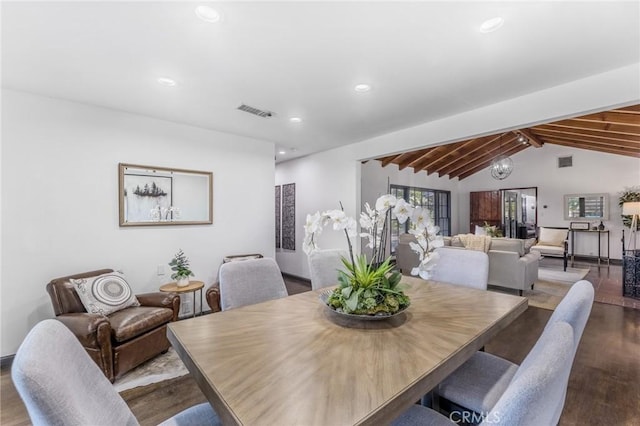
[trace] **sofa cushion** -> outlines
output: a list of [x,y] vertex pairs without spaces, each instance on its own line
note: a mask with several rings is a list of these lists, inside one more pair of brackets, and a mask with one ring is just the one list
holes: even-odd
[[107,315],[131,306],[139,306],[139,303],[132,291],[123,274],[119,272],[111,272],[92,277],[83,278],[70,280],[87,312],[96,314]]
[[521,256],[525,255],[524,240],[511,238],[492,238],[491,243],[490,250],[496,250],[503,251],[516,252]]
[[449,244],[453,247],[464,247],[464,245],[459,235],[456,235],[451,237],[451,244]]
[[171,321],[173,317],[173,310],[165,308],[138,306],[140,307],[131,307],[115,312],[109,316],[109,320],[112,330],[112,336],[117,342],[121,343],[141,335],[162,325]]
[[491,237],[485,235],[463,234],[459,234],[458,237],[462,243],[464,248],[471,250],[481,251],[487,253],[489,250],[491,242]]
[[533,252],[537,252],[541,255],[554,256],[562,257],[566,254],[563,247],[543,245],[538,244],[532,247],[531,250]]
[[536,244],[537,239],[535,238],[529,238],[525,240],[524,241],[524,248],[525,254],[526,254],[530,253],[530,249]]
[[566,240],[568,231],[565,229],[557,229],[547,228],[541,227],[538,240],[538,245],[564,247],[564,241]]

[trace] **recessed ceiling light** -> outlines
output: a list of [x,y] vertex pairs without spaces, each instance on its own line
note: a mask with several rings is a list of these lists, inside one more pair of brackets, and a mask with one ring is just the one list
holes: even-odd
[[496,17],[485,21],[481,24],[480,28],[480,32],[485,33],[489,33],[494,31],[498,29],[503,25],[504,21],[504,19],[500,17]]
[[292,117],[288,120],[292,123],[301,123],[302,121],[303,120],[299,117]]
[[157,77],[157,82],[162,85],[167,86],[174,86],[176,85],[176,81],[170,78],[166,77],[159,77],[158,79]]
[[280,149],[279,154],[283,154],[281,155],[286,154],[286,151],[282,150],[281,150]]
[[212,23],[218,22],[221,18],[220,13],[216,10],[208,6],[199,6],[194,10],[197,16],[204,21]]
[[371,86],[368,84],[357,84],[354,88],[355,91],[358,92],[362,93],[367,92],[371,90]]

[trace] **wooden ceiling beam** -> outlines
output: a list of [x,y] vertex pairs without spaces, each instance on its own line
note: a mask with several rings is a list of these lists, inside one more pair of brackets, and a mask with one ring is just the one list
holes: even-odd
[[459,154],[458,156],[450,158],[442,164],[432,169],[432,172],[436,172],[441,176],[443,175],[443,171],[457,163],[463,161],[467,158],[473,159],[471,155],[486,147],[492,140],[497,140],[497,135],[491,135],[468,140],[457,150]]
[[430,151],[436,147],[431,148],[423,149],[417,151],[413,151],[403,154],[402,158],[398,159],[399,170],[402,170],[407,167],[413,162],[424,155],[425,155]]
[[624,113],[636,114],[640,114],[640,105],[635,105],[631,106],[614,109],[613,111]]
[[640,116],[633,114],[628,113],[618,112],[611,110],[582,116],[573,118],[573,120],[582,121],[598,122],[602,122],[612,124],[622,124],[640,127]]
[[550,144],[565,146],[575,148],[603,152],[640,158],[640,149],[625,148],[617,147],[585,142],[577,143],[570,141],[552,138],[545,138],[546,142]]
[[447,173],[450,178],[456,177],[466,172],[467,170],[475,168],[482,164],[489,163],[489,164],[500,154],[510,155],[511,150],[517,147],[525,147],[524,145],[520,144],[503,145],[502,147],[498,144],[493,144],[490,149],[480,155],[477,156],[470,161],[458,165]]
[[624,148],[622,149],[640,150],[640,143],[629,141],[610,141],[585,137],[578,138],[570,136],[549,133],[541,132],[538,136],[546,142],[549,138],[576,144],[583,143],[588,143],[605,147]]
[[[477,164],[479,158],[484,158],[485,156],[489,156],[489,158],[494,158],[499,155],[500,145],[500,135],[493,135],[480,147],[485,151],[479,152],[474,152],[473,155],[469,155],[457,162],[438,171],[439,176],[450,175],[459,173],[459,170],[472,164]],[[507,142],[510,143],[515,140],[515,136],[511,136]]]
[[433,157],[439,158],[442,154],[443,156],[449,150],[448,145],[441,145],[430,150],[430,151],[413,162],[408,165],[414,168],[414,173],[418,173],[419,171],[423,169],[424,165],[429,163]]
[[530,144],[534,147],[537,148],[541,148],[543,144],[543,142],[538,139],[529,129],[520,129],[520,132],[528,139]]
[[[462,180],[490,166],[492,159],[487,162],[468,170],[458,176],[459,180]],[[510,156],[514,155],[523,150],[528,148],[528,146],[520,143],[518,145],[510,148],[504,155]]]
[[532,129],[537,136],[543,133],[549,133],[574,137],[579,138],[589,138],[595,140],[631,142],[640,142],[640,134],[636,135],[612,135],[611,133],[607,133],[588,131],[582,131],[575,129],[569,129],[559,128],[551,124],[549,125],[545,125],[537,126]]
[[433,158],[429,161],[421,166],[422,170],[427,170],[428,174],[431,174],[430,170],[433,170],[436,164],[445,161],[445,162],[453,158],[454,160],[461,157],[464,147],[475,141],[475,139],[471,139],[466,141],[448,145],[445,146],[449,149],[443,152],[439,157]]
[[390,164],[395,162],[396,159],[402,155],[403,154],[398,154],[400,155],[396,155],[385,157],[381,159],[380,159],[382,167],[385,167]]
[[[564,120],[560,122],[548,123],[546,125],[555,127],[571,129],[579,131],[591,131],[602,134],[607,135],[612,133],[622,135],[640,135],[640,128],[633,126],[592,122],[572,120]],[[536,128],[544,125],[531,127],[531,130],[535,130]]]
[[[520,133],[528,139],[531,146],[540,147],[546,143],[640,158],[640,105],[630,106],[534,126],[513,132],[513,134]],[[488,135],[451,144],[432,147],[378,158],[384,167],[390,164],[397,164],[400,170],[413,166],[415,174],[424,170],[428,174],[436,173],[440,176],[448,175],[450,179],[456,177],[463,179],[490,165],[492,160],[501,153],[512,155],[530,146],[515,142],[516,137],[509,132],[506,142],[503,134]]]
[[569,141],[579,142],[583,141],[606,145],[618,146],[628,148],[640,148],[640,141],[616,139],[608,139],[600,137],[594,137],[589,135],[585,135],[572,133],[551,131],[545,129],[536,131],[537,136],[544,140],[548,137],[558,138]]

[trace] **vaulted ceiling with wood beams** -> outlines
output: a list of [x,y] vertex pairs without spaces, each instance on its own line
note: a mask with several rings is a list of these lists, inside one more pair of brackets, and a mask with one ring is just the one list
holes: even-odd
[[640,105],[626,107],[572,118],[507,132],[465,140],[460,142],[412,151],[375,159],[384,167],[390,164],[397,164],[400,170],[410,166],[415,172],[425,171],[429,175],[437,173],[439,177],[447,176],[451,179],[456,177],[462,180],[490,166],[493,160],[500,154],[510,156],[529,148],[541,148],[545,143],[640,158]]

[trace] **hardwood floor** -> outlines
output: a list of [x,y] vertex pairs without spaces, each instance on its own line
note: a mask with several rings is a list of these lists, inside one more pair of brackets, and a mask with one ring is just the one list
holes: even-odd
[[[585,329],[574,363],[569,383],[565,407],[560,422],[561,426],[586,425],[637,425],[640,415],[640,310],[602,303],[594,303],[591,315]],[[187,407],[205,401],[194,380],[188,376],[126,392],[122,395],[142,425],[156,424]],[[537,339],[551,314],[548,310],[531,307],[486,346],[485,350],[520,364]],[[9,370],[4,367],[0,373],[0,424],[9,426],[30,424],[26,411],[11,382]],[[613,293],[617,285],[621,292],[621,266],[612,264],[609,270],[592,266],[586,278],[593,283],[596,289],[604,288]],[[287,286],[291,294],[309,289],[308,284],[303,281],[287,278]],[[580,267],[589,266],[581,263]]]

